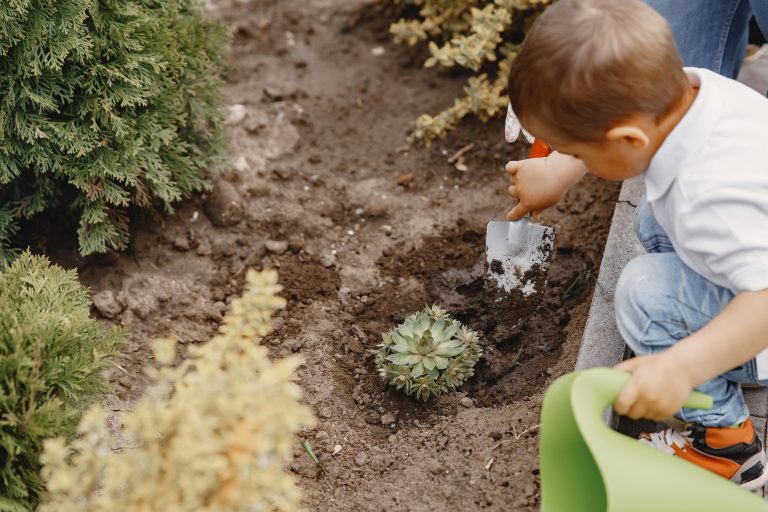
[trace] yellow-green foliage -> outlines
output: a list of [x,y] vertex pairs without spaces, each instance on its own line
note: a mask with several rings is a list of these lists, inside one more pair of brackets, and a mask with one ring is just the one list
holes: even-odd
[[[396,42],[413,46],[422,41],[427,41],[431,56],[425,63],[426,68],[440,65],[446,67],[460,66],[476,72],[464,89],[465,96],[455,100],[453,105],[435,116],[424,114],[417,119],[412,138],[428,144],[436,138],[443,136],[467,115],[474,114],[484,121],[505,112],[508,101],[506,90],[509,67],[518,47],[509,41],[508,34],[525,31],[533,20],[551,0],[392,0],[406,12],[414,6],[418,7],[418,19],[400,19],[389,28]],[[482,66],[489,62],[493,63],[489,72],[479,73]]]
[[106,424],[106,412],[95,406],[87,412],[79,428],[80,437],[69,446],[61,439],[47,441],[43,457],[43,474],[51,500],[41,508],[41,512],[191,512],[292,511],[301,509],[301,494],[285,468],[295,444],[295,431],[314,422],[310,409],[299,403],[300,390],[292,379],[300,360],[294,357],[271,362],[266,348],[256,342],[271,331],[271,316],[275,309],[283,307],[286,301],[274,295],[279,291],[276,272],[250,272],[247,277],[247,289],[242,298],[235,300],[217,335],[205,345],[190,348],[189,357],[175,368],[171,366],[176,356],[176,341],[167,339],[154,341],[153,348],[160,369],[148,369],[155,382],[135,405],[134,411],[121,416],[126,447],[116,451]]

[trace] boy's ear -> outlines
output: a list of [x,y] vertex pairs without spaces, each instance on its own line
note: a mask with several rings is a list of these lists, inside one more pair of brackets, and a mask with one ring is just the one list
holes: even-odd
[[643,149],[648,146],[650,141],[648,136],[644,130],[638,126],[632,125],[620,125],[612,128],[606,132],[606,138],[608,141],[615,142],[622,141],[628,143],[635,149]]

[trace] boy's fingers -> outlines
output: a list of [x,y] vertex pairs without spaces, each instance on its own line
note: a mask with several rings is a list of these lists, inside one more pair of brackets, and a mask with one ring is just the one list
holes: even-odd
[[518,161],[509,161],[505,166],[505,172],[509,173],[509,174],[514,176],[516,173],[519,167],[520,162]]
[[635,404],[627,413],[626,416],[634,420],[638,420],[647,418],[648,412],[647,408],[639,404]]
[[510,221],[515,221],[520,219],[524,217],[530,210],[521,203],[518,203],[507,215],[507,219]]
[[637,391],[631,381],[622,389],[614,403],[614,408],[617,414],[622,415],[627,415],[634,406],[637,399]]
[[516,198],[518,197],[518,191],[516,186],[513,185],[508,188],[508,193],[511,197]]

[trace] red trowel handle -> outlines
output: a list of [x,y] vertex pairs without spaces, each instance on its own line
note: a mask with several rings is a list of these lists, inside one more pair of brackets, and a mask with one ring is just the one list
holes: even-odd
[[538,139],[535,139],[532,145],[530,153],[529,158],[536,158],[547,157],[552,151],[551,147],[546,144]]

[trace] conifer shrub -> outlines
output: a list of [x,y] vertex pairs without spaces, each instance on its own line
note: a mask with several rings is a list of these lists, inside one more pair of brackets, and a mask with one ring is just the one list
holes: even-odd
[[49,264],[46,259],[24,253],[15,262],[0,273],[0,511],[32,511],[42,497],[43,485],[39,473],[43,440],[55,436],[71,437],[85,408],[97,394],[109,389],[100,372],[108,366],[107,358],[116,352],[125,335],[119,328],[107,328],[89,316],[90,300],[87,290],[78,283],[76,273]]
[[464,89],[465,95],[455,100],[452,106],[436,115],[423,114],[416,120],[411,139],[428,144],[436,138],[443,137],[465,117],[472,114],[484,121],[505,113],[508,102],[506,91],[509,69],[525,31],[551,0],[393,0],[404,17],[390,26],[395,42],[412,46],[426,41],[431,55],[424,67],[452,67],[457,66],[471,70],[474,74]]
[[300,389],[292,380],[300,361],[296,356],[270,362],[267,349],[257,342],[271,331],[271,314],[286,303],[278,296],[277,273],[248,271],[245,295],[233,301],[217,335],[206,344],[190,347],[189,357],[174,367],[177,343],[170,339],[154,341],[153,350],[160,369],[147,369],[154,382],[130,412],[121,415],[124,450],[117,450],[105,421],[105,411],[97,405],[88,410],[79,427],[80,437],[68,445],[64,439],[49,440],[45,446],[43,472],[49,494],[49,502],[40,507],[41,512],[201,512],[296,511],[301,509],[301,494],[286,467],[297,442],[294,433],[314,422],[311,411],[299,402]]
[[202,20],[200,0],[5,0],[0,3],[0,215],[0,262],[13,256],[12,242],[20,221],[51,209],[76,230],[82,255],[124,248],[128,242],[129,207],[160,207],[170,210],[173,202],[207,186],[203,172],[215,156],[220,143],[219,75],[227,35],[222,26]]

